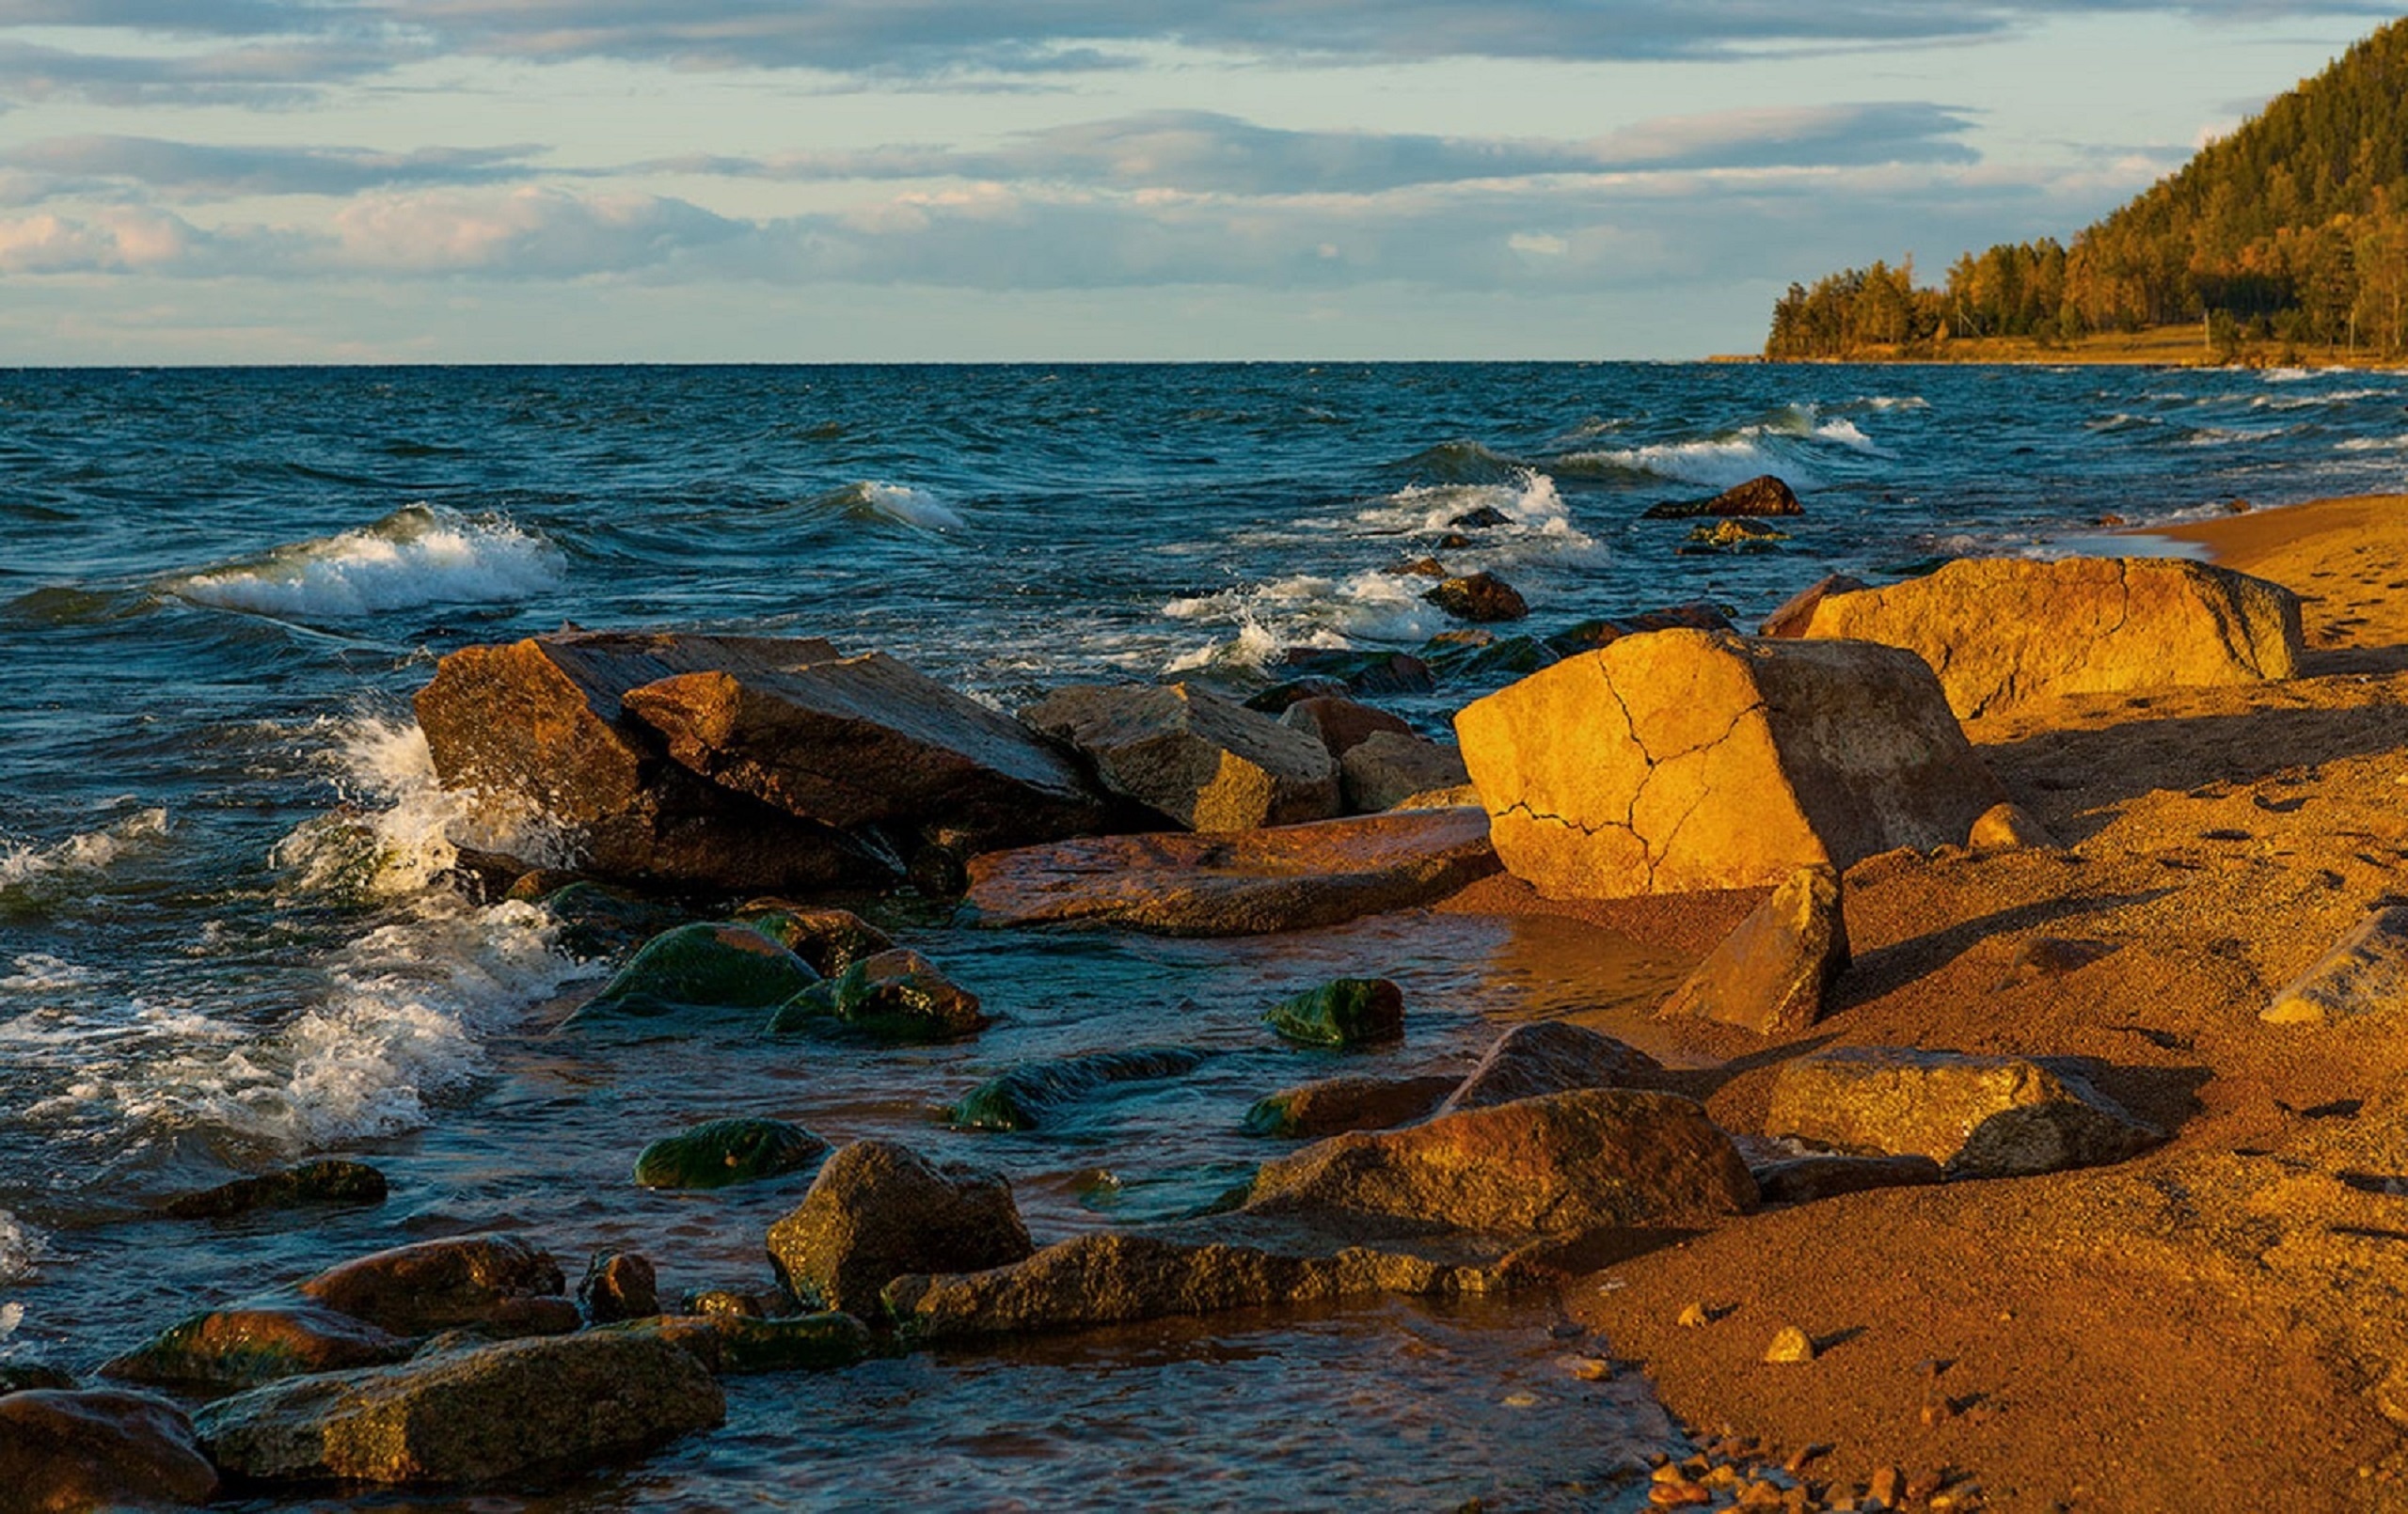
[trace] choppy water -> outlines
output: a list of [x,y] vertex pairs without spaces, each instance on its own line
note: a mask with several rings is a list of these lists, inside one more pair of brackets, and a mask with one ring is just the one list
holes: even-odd
[[[2101,515],[2146,521],[2401,485],[2408,464],[2408,376],[2355,373],[1595,365],[30,371],[0,374],[0,1352],[86,1368],[174,1317],[392,1241],[496,1225],[524,1227],[576,1269],[592,1250],[631,1245],[657,1257],[668,1290],[761,1276],[760,1235],[798,1188],[648,1195],[626,1181],[635,1145],[697,1118],[783,1114],[836,1140],[878,1132],[1006,1168],[1040,1237],[1171,1212],[1238,1179],[1265,1148],[1233,1132],[1247,1102],[1322,1065],[1265,1045],[1253,1019],[1269,998],[1341,971],[1396,975],[1413,995],[1415,1034],[1380,1070],[1453,1066],[1513,1017],[1644,1000],[1670,969],[1641,946],[1533,923],[1386,922],[1301,938],[1216,944],[958,933],[925,913],[892,921],[1005,1016],[977,1044],[906,1053],[723,1037],[594,1049],[542,1033],[602,970],[554,953],[555,924],[528,906],[475,908],[439,887],[448,816],[406,706],[442,652],[578,623],[812,634],[895,654],[1008,706],[1061,681],[1244,670],[1293,645],[1416,646],[1447,622],[1382,569],[1484,505],[1507,519],[1444,558],[1517,584],[1539,629],[1704,596],[1751,618],[1828,570],[1899,574],[1941,554],[2078,551]],[[1560,1373],[1547,1300],[1459,1317],[1404,1305],[1109,1333],[1015,1351],[876,1363],[832,1380],[742,1380],[726,1430],[542,1502],[562,1508],[1130,1503],[1452,1504],[1475,1495],[1609,1507],[1596,1478],[1660,1429],[1639,1405]],[[928,1112],[1012,1061],[1134,1043],[1195,1044],[1218,1053],[1194,1077],[1125,1094],[1067,1136],[974,1136],[935,1128]],[[366,1156],[395,1178],[391,1204],[303,1226],[172,1224],[143,1214],[160,1196],[316,1151]],[[1768,470],[1797,485],[1810,511],[1779,552],[1681,557],[1682,528],[1637,513]],[[1410,706],[1428,724],[1481,688],[1465,685]]]

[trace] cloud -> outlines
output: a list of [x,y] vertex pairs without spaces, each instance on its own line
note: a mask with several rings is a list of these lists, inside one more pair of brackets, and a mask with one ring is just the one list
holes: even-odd
[[249,44],[198,54],[129,55],[72,51],[22,42],[0,41],[0,101],[23,103],[75,96],[109,105],[209,104],[230,103],[261,107],[283,107],[308,103],[335,83],[384,73],[414,53],[387,43],[372,41],[296,40]]
[[526,146],[468,150],[423,150],[400,154],[348,148],[202,145],[118,134],[48,138],[0,154],[0,166],[46,173],[69,180],[123,181],[192,197],[263,195],[350,196],[372,189],[407,185],[469,185],[527,177],[527,157],[540,150]]

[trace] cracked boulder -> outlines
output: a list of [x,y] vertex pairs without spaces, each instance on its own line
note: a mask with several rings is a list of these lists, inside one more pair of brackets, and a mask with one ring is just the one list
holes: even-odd
[[1778,885],[1801,866],[1844,869],[1865,857],[1904,846],[1930,848],[1961,843],[1974,819],[2004,796],[1972,750],[1928,666],[1909,652],[1864,642],[1754,639],[1723,632],[1674,629],[1622,638],[1594,652],[1570,658],[1467,706],[1455,718],[1464,760],[1491,820],[1491,840],[1507,869],[1546,895],[1574,899]]
[[1959,560],[1925,576],[1876,590],[1827,594],[1814,607],[1804,637],[1874,641],[1912,650],[1937,671],[1951,708],[1965,720],[2043,698],[2173,686],[2245,685],[2294,677],[2303,654],[2300,601],[2289,589],[2229,570],[2185,560],[2131,558],[2039,561],[2019,559]]
[[1736,1025],[1767,1036],[1804,1031],[1821,1017],[1825,991],[1850,960],[1842,906],[1842,883],[1837,872],[1825,866],[1799,869],[1721,940],[1657,1010],[1658,1018],[1701,1017]]
[[1083,686],[1065,688],[1020,714],[1031,728],[1069,743],[1089,760],[1105,786],[1196,832],[1243,830],[1325,819],[1339,812],[1338,765],[1321,739],[1191,683],[1162,686]]
[[2046,1059],[1880,1047],[1834,1049],[1782,1064],[1772,1087],[1766,1133],[1855,1154],[1921,1156],[1938,1162],[1950,1178],[2029,1175],[2123,1160],[2163,1142],[2163,1133],[2133,1117],[2067,1064]]

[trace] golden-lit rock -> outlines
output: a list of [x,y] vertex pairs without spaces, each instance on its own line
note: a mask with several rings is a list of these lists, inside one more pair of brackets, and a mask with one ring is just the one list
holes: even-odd
[[[302,1284],[299,1291],[321,1304],[398,1334],[420,1334],[456,1327],[488,1325],[514,1314],[511,1305],[547,1298],[559,1302],[566,1279],[551,1254],[515,1236],[496,1234],[428,1240],[380,1252],[337,1266]],[[574,1329],[575,1312],[571,1305],[568,1317]]]
[[2027,1175],[2122,1160],[2164,1142],[2163,1133],[2133,1117],[2067,1065],[2029,1058],[1884,1047],[1851,1047],[1784,1062],[1772,1086],[1765,1132],[1853,1152],[1925,1156],[1941,1164],[1951,1178]]
[[2057,845],[2055,839],[2037,819],[2020,806],[2008,802],[1994,806],[1977,818],[1969,831],[1968,844],[1975,851],[1996,851],[2027,848],[2049,848]]
[[1319,820],[1338,814],[1339,804],[1338,765],[1321,739],[1192,683],[1163,686],[1079,686],[1062,689],[1020,713],[1026,725],[1069,744],[1089,759],[1105,787],[1196,831],[1230,831]]
[[1813,1025],[1821,1017],[1825,992],[1850,960],[1839,874],[1824,866],[1798,870],[1719,943],[1656,1011],[1659,1018],[1702,1017],[1736,1025],[1767,1035],[1793,1033]]

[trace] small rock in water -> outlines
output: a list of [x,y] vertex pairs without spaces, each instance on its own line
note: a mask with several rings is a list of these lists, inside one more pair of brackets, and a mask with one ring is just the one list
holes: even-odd
[[893,948],[891,938],[849,910],[829,907],[808,907],[775,898],[751,900],[737,910],[734,919],[769,936],[800,957],[823,977],[838,974],[854,963]]
[[1455,516],[1448,523],[1451,526],[1470,529],[1491,528],[1511,524],[1512,517],[1492,506],[1482,505]]
[[731,1118],[705,1122],[678,1134],[655,1141],[644,1148],[635,1163],[634,1181],[646,1188],[713,1189],[770,1178],[808,1167],[830,1150],[828,1143],[800,1127],[784,1121],[751,1118]]
[[1523,619],[1529,613],[1526,601],[1510,584],[1487,572],[1442,580],[1421,596],[1450,615],[1479,623]]
[[1685,519],[1700,517],[1791,516],[1804,514],[1804,509],[1788,484],[1775,475],[1762,475],[1745,481],[1709,498],[1664,502],[1650,507],[1641,513],[1640,519]]
[[1814,1341],[1800,1329],[1795,1326],[1784,1326],[1776,1333],[1766,1348],[1763,1360],[1767,1363],[1783,1364],[1808,1363],[1815,1360],[1816,1350]]
[[177,1219],[228,1218],[265,1208],[282,1209],[312,1205],[378,1205],[387,1198],[387,1182],[381,1171],[366,1164],[340,1159],[321,1159],[303,1163],[282,1172],[232,1181],[213,1189],[170,1199],[162,1211]]
[[1401,987],[1386,979],[1340,979],[1276,1003],[1262,1017],[1283,1038],[1308,1046],[1343,1049],[1399,1040],[1403,1036],[1403,1004]]
[[919,953],[897,948],[854,963],[837,976],[813,984],[778,1007],[766,1027],[771,1033],[790,1033],[832,1020],[890,1043],[921,1044],[954,1040],[977,1033],[990,1023],[975,995],[950,981]]
[[297,1375],[379,1364],[402,1360],[410,1354],[410,1343],[373,1325],[334,1310],[302,1303],[212,1311],[185,1318],[137,1348],[103,1364],[103,1376],[197,1393],[227,1393]]
[[800,1297],[815,1299],[826,1306],[875,1317],[880,1310],[879,1294],[889,1282],[907,1273],[974,1272],[1022,1260],[1035,1250],[1006,1180],[1000,1174],[960,1164],[936,1164],[895,1142],[863,1140],[842,1148],[823,1167],[800,1206],[769,1227],[768,1249],[783,1282]]
[[550,1254],[517,1236],[495,1234],[430,1240],[383,1251],[337,1266],[301,1285],[301,1293],[329,1307],[398,1334],[414,1335],[458,1326],[484,1326],[510,1317],[512,1305],[545,1301],[563,1304],[564,1276]]
[[1323,1080],[1277,1092],[1255,1103],[1244,1115],[1244,1129],[1250,1135],[1316,1138],[1350,1131],[1386,1128],[1429,1115],[1460,1083],[1452,1076],[1437,1075],[1407,1079],[1344,1077]]
[[1724,519],[1711,526],[1702,525],[1691,529],[1687,540],[1693,544],[1719,550],[1763,548],[1791,539],[1788,533],[1740,519]]
[[614,1017],[657,1017],[688,1008],[761,1009],[782,1003],[819,979],[801,958],[759,928],[732,923],[700,923],[673,928],[653,938],[566,1022],[574,1026]]
[[645,1317],[660,1313],[656,1270],[649,1259],[637,1253],[609,1252],[594,1255],[578,1287],[578,1297],[589,1318],[598,1324]]
[[948,1123],[966,1129],[1022,1130],[1039,1128],[1064,1107],[1117,1083],[1172,1078],[1192,1071],[1204,1061],[1208,1053],[1184,1048],[1139,1048],[1091,1053],[1021,1066],[980,1085],[947,1111]]

